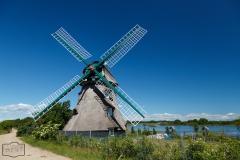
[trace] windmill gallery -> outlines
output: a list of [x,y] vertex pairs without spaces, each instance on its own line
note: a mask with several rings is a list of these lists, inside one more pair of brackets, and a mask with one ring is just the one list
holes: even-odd
[[112,134],[120,132],[121,133],[125,133],[126,127],[126,119],[135,126],[143,119],[146,112],[130,97],[119,87],[117,82],[108,69],[112,67],[147,33],[147,31],[138,25],[136,25],[107,51],[101,56],[101,60],[89,63],[85,60],[92,55],[86,51],[68,32],[61,28],[51,35],[74,56],[79,61],[81,61],[87,65],[83,70],[81,77],[77,75],[71,80],[58,90],[29,110],[29,112],[36,122],[40,118],[58,102],[76,87],[79,85],[83,87],[78,95],[78,102],[76,106],[73,110],[73,113],[71,118],[62,130],[66,132],[74,132],[99,131]]

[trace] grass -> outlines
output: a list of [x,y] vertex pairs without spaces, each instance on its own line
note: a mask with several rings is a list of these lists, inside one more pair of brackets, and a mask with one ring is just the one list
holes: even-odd
[[1,130],[0,128],[0,135],[9,133],[9,131],[7,130]]
[[45,141],[37,140],[31,137],[21,137],[20,139],[25,142],[32,146],[40,148],[46,150],[50,151],[58,155],[59,155],[70,158],[74,160],[80,160],[78,159],[85,160],[96,160],[101,159],[101,155],[100,152],[96,151],[88,151],[88,149],[84,148],[80,148],[72,147],[66,144],[57,144],[56,142],[50,141]]
[[[95,160],[102,159],[102,155],[103,151],[94,149],[92,150],[88,150],[88,148],[84,148],[74,147],[71,146],[67,143],[59,144],[54,141],[47,141],[37,140],[32,137],[21,137],[20,139],[25,142],[32,146],[40,148],[46,150],[50,151],[58,155],[59,155],[70,158],[74,160],[80,160],[78,159],[85,160]],[[152,138],[149,138],[149,141],[153,144],[158,145],[162,145],[175,142],[176,143],[180,143],[180,138],[179,136],[175,137],[173,136],[168,140],[162,139],[160,140]],[[134,142],[135,144],[137,139],[136,135],[131,134],[131,131],[127,131],[127,136],[131,137]],[[189,143],[189,139],[191,139],[191,136],[187,136],[187,138],[184,138],[183,141],[184,146],[186,149]],[[220,143],[220,142],[210,141],[206,142],[209,143],[221,144]],[[199,132],[198,134],[200,137],[198,138],[202,138],[201,137]],[[143,138],[141,137],[143,136],[139,136],[139,139]],[[121,160],[125,159],[122,156]]]
[[[88,149],[86,148],[82,148],[72,147],[67,144],[57,144],[56,142],[52,141],[47,141],[37,140],[32,137],[20,137],[21,140],[30,145],[34,147],[37,147],[46,150],[50,151],[58,155],[59,155],[75,160],[98,160],[102,159],[101,152],[101,151],[94,150],[88,151]],[[130,160],[132,159],[126,158],[121,158],[121,160]],[[110,160],[115,160],[108,157],[107,159]]]

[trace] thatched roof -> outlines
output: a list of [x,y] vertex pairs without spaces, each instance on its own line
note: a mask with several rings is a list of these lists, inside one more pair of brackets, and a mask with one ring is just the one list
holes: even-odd
[[112,84],[114,85],[112,86],[118,86],[118,84],[114,77],[113,76],[109,71],[108,68],[104,67],[103,70],[105,78]]
[[[114,108],[119,106],[113,106],[109,100],[105,99],[102,93],[93,85],[86,85],[84,86],[83,86],[78,98],[78,103],[74,110],[75,115],[73,115],[66,125],[63,130],[68,131],[105,131],[114,128],[120,130],[126,130],[126,122],[121,116],[121,114],[119,110]],[[114,109],[114,115],[113,117],[109,116],[107,116],[107,111],[109,107]]]

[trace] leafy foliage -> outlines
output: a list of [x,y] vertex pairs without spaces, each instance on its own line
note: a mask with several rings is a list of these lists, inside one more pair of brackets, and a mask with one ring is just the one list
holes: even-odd
[[83,135],[74,135],[69,141],[70,146],[83,148],[86,147],[87,147],[87,143],[88,145],[87,140]]
[[59,144],[67,144],[68,142],[68,138],[66,134],[63,134],[59,133],[58,135],[57,133],[56,139],[56,143]]
[[[54,141],[59,145],[66,145],[73,149],[89,150],[87,152],[95,153],[97,152],[101,155],[102,159],[131,159],[154,160],[160,160],[164,159],[169,160],[194,159],[199,160],[213,160],[217,159],[224,160],[239,159],[240,155],[240,141],[236,139],[223,137],[216,143],[207,143],[198,138],[197,141],[193,141],[190,136],[189,141],[185,147],[185,153],[182,149],[182,146],[180,142],[165,142],[167,141],[149,139],[144,134],[137,142],[132,136],[128,136],[125,138],[117,138],[113,136],[103,139],[86,138],[82,135],[75,135],[69,140],[66,135],[61,134],[57,134],[57,132],[52,133],[50,132],[54,131],[49,128],[56,128],[55,132],[57,129],[56,125],[50,123],[47,125],[42,125],[42,129],[38,128],[38,139],[43,140],[50,140]],[[36,138],[36,133],[34,131],[33,136],[34,134]],[[45,133],[43,131],[49,131]],[[148,131],[146,128],[146,132]]]
[[0,124],[0,130],[4,130],[7,131],[8,134],[11,130],[12,129],[12,125],[11,120],[4,120],[6,121],[2,121]]
[[206,143],[200,139],[199,139],[196,141],[190,141],[186,151],[186,156],[188,159],[205,160],[212,160],[216,159],[223,160],[228,160],[239,159],[240,157],[240,152],[239,154],[240,146],[240,141],[236,140],[237,139],[224,138],[223,143],[221,143],[221,145],[209,143]]
[[33,121],[34,122],[29,122],[25,124],[24,124],[18,128],[16,135],[17,137],[22,136],[27,136],[31,135],[33,131],[36,127],[36,123]]
[[205,118],[200,118],[198,122],[199,125],[207,124],[208,122],[209,121]]
[[133,140],[129,137],[123,138],[109,137],[109,139],[108,137],[104,143],[102,143],[102,148],[101,150],[102,154],[102,158],[105,159],[112,159],[110,158],[118,159],[120,157],[128,158],[135,157],[136,155],[136,146],[133,142]]
[[37,121],[38,125],[46,124],[50,121],[55,124],[60,124],[59,129],[62,130],[63,128],[69,120],[71,118],[72,114],[72,110],[70,108],[70,101],[68,100],[64,102],[59,102],[49,111],[41,118]]
[[180,125],[181,123],[182,122],[178,119],[177,118],[174,122],[175,125]]
[[143,137],[139,142],[137,145],[136,151],[136,155],[137,159],[139,159],[146,160],[151,159],[151,155],[154,151],[154,147],[153,143],[151,143],[144,135]]
[[135,131],[133,125],[131,128],[131,134],[135,134]]
[[168,134],[170,133],[169,127],[167,125],[165,128],[165,133]]
[[144,128],[141,134],[144,135],[151,135],[152,134],[150,130],[148,129],[150,128],[146,129],[145,125]]
[[238,131],[240,132],[240,117],[234,121],[236,121],[236,126]]
[[33,118],[31,117],[26,117],[26,118],[19,120],[18,118],[14,123],[16,124],[14,125],[18,127],[16,128],[18,128],[23,125],[26,124],[31,123],[29,122],[34,122]]
[[60,124],[53,124],[50,120],[47,124],[41,125],[40,127],[34,128],[36,129],[32,132],[35,139],[46,140],[56,140],[57,138],[58,132],[57,132],[59,128]]
[[153,135],[157,134],[157,133],[154,127],[153,129]]
[[195,133],[198,132],[199,128],[198,124],[194,124],[193,129],[194,127],[194,131]]
[[138,135],[141,135],[142,134],[142,130],[138,128],[137,133],[138,131]]

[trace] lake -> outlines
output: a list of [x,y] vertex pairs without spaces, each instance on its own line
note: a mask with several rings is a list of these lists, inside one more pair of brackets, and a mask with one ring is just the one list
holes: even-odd
[[[235,136],[240,135],[239,131],[237,130],[236,126],[206,126],[209,128],[210,132],[222,132],[222,129],[224,129],[225,134],[230,135],[228,136],[233,135]],[[185,132],[185,134],[192,134],[194,131],[193,126],[183,125],[176,125],[174,126],[177,133],[180,134],[183,132]],[[153,127],[146,125],[145,127],[151,131],[155,128],[155,130],[165,132],[165,127],[167,126],[156,125],[156,127]],[[143,130],[144,126],[141,124],[139,124],[133,128],[136,130],[139,129]],[[131,130],[131,127],[133,126],[128,126],[128,130]],[[199,131],[201,130],[203,126],[199,126]]]

